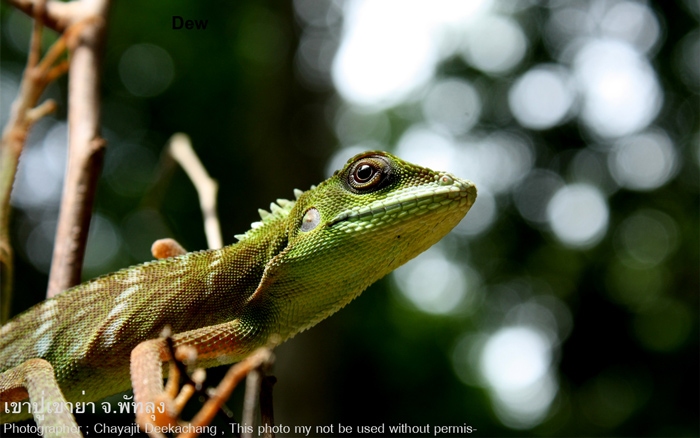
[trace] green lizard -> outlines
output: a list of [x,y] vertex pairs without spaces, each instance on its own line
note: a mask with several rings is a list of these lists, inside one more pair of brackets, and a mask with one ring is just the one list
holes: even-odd
[[305,192],[295,190],[296,201],[278,200],[268,212],[260,210],[262,221],[252,224],[252,229],[237,237],[239,242],[221,249],[189,253],[176,257],[141,264],[83,283],[33,307],[0,327],[0,420],[4,423],[26,418],[30,414],[6,414],[7,403],[37,396],[61,400],[60,391],[67,401],[95,401],[134,386],[135,395],[157,396],[162,390],[162,361],[169,358],[159,334],[167,324],[172,328],[174,346],[191,346],[197,350],[197,366],[207,367],[239,361],[275,335],[283,341],[312,326],[342,308],[374,282],[436,243],[464,217],[476,199],[476,188],[471,182],[414,165],[384,152],[366,152],[355,157],[329,179]]

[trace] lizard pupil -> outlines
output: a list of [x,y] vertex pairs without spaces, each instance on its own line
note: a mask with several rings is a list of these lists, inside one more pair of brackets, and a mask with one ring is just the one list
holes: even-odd
[[355,175],[358,182],[362,183],[366,182],[371,179],[374,172],[374,170],[371,166],[367,164],[363,164],[357,169]]

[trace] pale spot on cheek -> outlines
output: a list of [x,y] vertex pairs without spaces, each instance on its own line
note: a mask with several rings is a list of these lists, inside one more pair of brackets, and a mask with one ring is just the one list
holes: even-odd
[[302,219],[301,228],[300,226],[302,232],[307,232],[312,230],[316,228],[319,224],[321,220],[321,216],[317,209],[313,208],[308,209]]

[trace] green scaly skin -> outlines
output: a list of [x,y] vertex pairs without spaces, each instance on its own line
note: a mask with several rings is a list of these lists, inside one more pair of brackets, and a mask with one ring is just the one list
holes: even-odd
[[[342,308],[374,282],[430,247],[456,226],[476,200],[476,186],[446,173],[415,166],[385,152],[368,152],[352,158],[344,168],[322,183],[303,193],[296,191],[297,201],[280,200],[271,206],[271,213],[261,211],[262,220],[240,238],[238,243],[216,250],[193,252],[178,257],[141,264],[83,283],[20,314],[0,328],[0,372],[6,372],[32,358],[42,358],[51,363],[62,392],[68,401],[94,401],[130,388],[129,367],[131,350],[143,340],[157,338],[166,325],[170,325],[177,345],[188,343],[197,347],[200,367],[236,362],[277,334],[282,341],[312,326]],[[8,416],[0,405],[0,422],[15,421],[28,415]],[[196,337],[187,332],[200,328]],[[0,375],[0,392],[2,387],[4,373]]]

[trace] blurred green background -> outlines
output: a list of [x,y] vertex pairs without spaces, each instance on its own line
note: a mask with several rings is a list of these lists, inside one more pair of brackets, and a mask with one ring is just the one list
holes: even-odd
[[[283,425],[397,425],[471,425],[479,436],[699,436],[698,267],[698,213],[700,53],[699,6],[697,1],[648,2],[627,0],[348,2],[322,0],[209,2],[171,1],[113,2],[103,73],[103,134],[109,141],[84,270],[85,279],[150,259],[150,244],[157,238],[172,236],[190,250],[206,248],[197,194],[181,170],[174,173],[164,188],[158,165],[166,140],[176,131],[189,134],[204,165],[220,185],[219,208],[225,242],[248,229],[259,207],[323,180],[353,154],[364,149],[384,149],[412,161],[474,180],[480,196],[465,221],[437,246],[372,287],[344,310],[277,349],[275,419]],[[44,298],[65,159],[66,79],[46,91],[59,102],[59,113],[38,123],[30,135],[13,194],[13,234],[17,263],[14,314]],[[29,18],[1,3],[0,116],[4,125],[25,62],[31,25]],[[173,16],[207,21],[206,30],[173,30]],[[129,424],[133,420],[96,417],[78,420]]]

